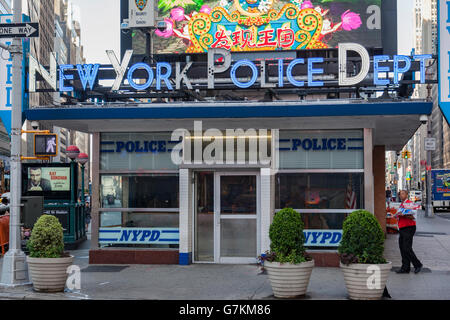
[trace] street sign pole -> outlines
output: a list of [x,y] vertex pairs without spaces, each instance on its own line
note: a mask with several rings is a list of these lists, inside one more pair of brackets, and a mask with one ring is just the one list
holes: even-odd
[[[21,195],[21,164],[20,160],[22,115],[21,105],[22,99],[22,47],[21,38],[14,38],[10,51],[13,61],[13,79],[11,133],[11,162],[10,209],[9,250],[4,257],[0,284],[4,286],[17,286],[29,284],[27,263],[25,254],[21,249],[20,211]],[[13,11],[15,23],[21,23],[22,7],[22,0],[14,0]]]

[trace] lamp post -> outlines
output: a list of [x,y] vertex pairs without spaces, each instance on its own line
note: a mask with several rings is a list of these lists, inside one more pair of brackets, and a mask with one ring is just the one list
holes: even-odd
[[[21,186],[21,150],[22,107],[21,103],[22,99],[22,61],[23,57],[22,50],[22,42],[20,38],[14,38],[10,50],[12,61],[12,78],[13,82],[12,93],[11,124],[11,162],[10,209],[9,249],[3,259],[2,271],[1,276],[0,285],[5,286],[17,286],[29,283],[27,266],[25,253],[21,250],[21,227],[20,223],[21,199],[21,195],[22,191]],[[22,22],[22,1],[18,0],[14,0],[13,5],[13,22],[18,23]]]
[[81,201],[83,205],[85,204],[84,187],[85,174],[84,176],[85,165],[87,162],[89,158],[87,154],[85,153],[80,153],[77,158],[77,162],[81,164],[82,172],[82,182],[81,193],[82,191],[81,197]]
[[[74,169],[75,161],[80,153],[80,151],[78,147],[74,145],[71,145],[66,148],[66,152],[67,156],[71,159],[71,184],[73,187],[74,175]],[[76,190],[73,190],[71,193],[71,204],[73,204],[76,198]]]

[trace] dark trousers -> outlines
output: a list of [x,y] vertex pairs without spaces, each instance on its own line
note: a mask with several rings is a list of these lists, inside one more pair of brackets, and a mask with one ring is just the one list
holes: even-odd
[[411,262],[415,268],[422,266],[421,262],[417,258],[412,248],[413,242],[413,237],[416,230],[416,226],[408,226],[410,227],[399,228],[399,244],[402,260],[402,269],[406,270],[410,270]]

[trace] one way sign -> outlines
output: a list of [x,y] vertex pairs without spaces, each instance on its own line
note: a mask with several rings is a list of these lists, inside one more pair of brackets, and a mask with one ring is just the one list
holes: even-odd
[[18,38],[35,37],[39,37],[39,23],[8,23],[6,24],[0,24],[0,38]]

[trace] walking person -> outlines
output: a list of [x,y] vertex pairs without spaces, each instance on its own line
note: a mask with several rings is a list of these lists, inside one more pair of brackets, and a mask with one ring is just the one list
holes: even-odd
[[[416,229],[416,223],[414,215],[408,215],[398,214],[399,240],[399,246],[401,254],[402,260],[402,265],[400,269],[396,273],[409,273],[411,262],[414,267],[414,273],[419,273],[422,269],[423,265],[416,256],[412,248],[413,242],[413,237],[415,233]],[[413,204],[413,202],[408,199],[408,191],[402,189],[399,193],[401,204],[399,208],[405,208],[404,204]]]
[[91,211],[90,204],[91,203],[87,202],[85,204],[85,219],[86,227],[85,225],[86,231],[87,233],[88,231],[88,227],[91,220]]
[[392,193],[389,187],[387,187],[386,192],[386,202],[389,204],[391,200],[392,194]]

